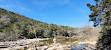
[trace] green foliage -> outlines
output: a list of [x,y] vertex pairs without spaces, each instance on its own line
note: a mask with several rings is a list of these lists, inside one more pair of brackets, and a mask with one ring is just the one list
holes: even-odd
[[5,9],[0,8],[0,32],[5,34],[6,33],[10,34],[11,33],[15,34],[13,33],[20,34],[20,38],[26,37],[27,38],[35,38],[35,34],[38,38],[48,38],[56,36],[72,36],[74,34],[73,31],[75,29],[67,26],[58,26],[54,24],[49,24],[42,22],[31,19],[28,18],[22,15],[17,14],[13,12],[5,10]]
[[111,37],[111,0],[95,0],[96,4],[94,5],[87,4],[87,5],[90,9],[92,12],[90,16],[89,14],[90,21],[93,21],[94,22],[94,26],[102,25],[101,26],[102,30],[101,31],[102,34],[99,40],[98,41],[97,46],[100,47],[107,49],[109,49],[110,48],[111,50],[111,39],[110,41]]

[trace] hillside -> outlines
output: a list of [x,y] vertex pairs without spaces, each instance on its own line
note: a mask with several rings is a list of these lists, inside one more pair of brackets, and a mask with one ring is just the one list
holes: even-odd
[[90,49],[94,50],[99,36],[100,36],[100,30],[102,30],[98,27],[91,27],[88,25],[83,26],[85,27],[79,28],[74,28],[66,26],[62,26],[53,24],[49,24],[39,21],[28,18],[24,16],[7,10],[0,8],[0,49],[5,50],[12,49],[16,50],[17,49],[22,49],[27,50],[25,49],[29,50],[32,49],[32,50],[36,49],[40,50],[38,49],[49,50],[55,50],[53,49],[61,50],[59,49],[63,50],[68,49],[70,50],[75,48],[72,48],[72,46],[76,47],[85,46],[83,47],[87,50],[92,50]]
[[31,38],[35,38],[37,36],[39,38],[47,38],[57,36],[66,36],[70,37],[70,36],[74,35],[74,28],[73,28],[66,26],[60,26],[53,24],[49,24],[35,20],[28,18],[24,16],[10,11],[0,8],[0,34],[3,36],[0,36],[1,38],[0,39],[6,39],[8,35],[8,40],[10,37],[11,36],[16,39],[19,38],[24,38],[22,37]]

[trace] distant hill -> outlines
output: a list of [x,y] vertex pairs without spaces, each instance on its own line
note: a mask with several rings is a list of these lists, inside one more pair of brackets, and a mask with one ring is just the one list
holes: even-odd
[[0,8],[0,34],[5,34],[10,36],[13,35],[18,36],[15,38],[19,38],[17,37],[22,38],[24,37],[29,38],[35,38],[35,34],[38,38],[48,38],[56,36],[66,36],[70,37],[70,36],[74,35],[74,29],[76,28],[72,28],[67,26],[61,26],[53,24],[49,24],[35,20],[28,18],[24,16],[10,11]]

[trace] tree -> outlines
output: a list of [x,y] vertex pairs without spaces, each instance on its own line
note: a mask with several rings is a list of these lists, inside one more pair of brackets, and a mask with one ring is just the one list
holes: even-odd
[[19,31],[20,33],[19,27],[15,25],[13,25],[13,30],[15,34],[16,38],[15,36],[15,40],[18,40],[19,35],[20,37]]
[[111,37],[111,0],[95,0],[96,4],[95,5],[87,4],[87,5],[90,9],[92,11],[90,16],[89,14],[90,21],[93,21],[94,22],[94,26],[101,26],[102,30],[101,31],[102,34],[98,41],[97,45],[99,49],[101,47],[108,50],[111,49],[111,39],[110,41]]
[[51,29],[45,28],[44,29],[43,37],[45,38],[49,38],[52,37],[51,33],[52,33]]
[[[49,24],[42,22],[31,19],[19,14],[9,11],[8,11],[4,9],[0,8],[0,33],[3,33],[5,35],[6,34],[13,35],[11,34],[18,36],[16,37],[17,39],[19,34],[19,38],[25,38],[23,37],[30,38],[44,38],[48,37],[48,38],[56,36],[61,36],[59,35],[64,36],[72,36],[73,35],[73,31],[74,29],[70,27],[66,26],[59,26],[55,24]],[[13,37],[15,37],[14,35]]]

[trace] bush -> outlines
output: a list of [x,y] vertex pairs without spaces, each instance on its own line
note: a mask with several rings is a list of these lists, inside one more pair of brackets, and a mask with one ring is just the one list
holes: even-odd
[[6,41],[14,41],[18,39],[19,35],[15,34],[10,34],[0,33],[0,41],[3,41],[1,42]]

